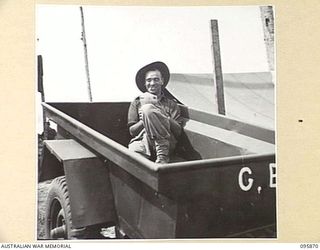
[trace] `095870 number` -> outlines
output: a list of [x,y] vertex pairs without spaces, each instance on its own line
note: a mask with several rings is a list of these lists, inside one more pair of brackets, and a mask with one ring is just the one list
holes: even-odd
[[300,248],[308,248],[306,249],[318,248],[318,244],[300,244]]

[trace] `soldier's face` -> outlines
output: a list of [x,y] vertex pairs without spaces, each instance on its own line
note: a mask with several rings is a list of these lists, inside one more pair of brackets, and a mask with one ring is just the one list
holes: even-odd
[[145,85],[148,92],[155,95],[159,96],[161,94],[163,82],[163,79],[161,74],[160,71],[156,70],[152,71],[148,71],[146,74],[145,79]]

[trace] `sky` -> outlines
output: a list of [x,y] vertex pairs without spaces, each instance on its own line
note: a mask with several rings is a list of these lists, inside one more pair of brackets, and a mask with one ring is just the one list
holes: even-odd
[[[213,62],[210,20],[214,19],[218,20],[222,69],[223,73],[233,73],[264,72],[269,71],[266,50],[263,38],[263,29],[260,14],[259,6],[246,6],[164,7],[130,6],[83,6],[92,97],[94,102],[119,101],[131,101],[140,93],[135,84],[135,75],[138,69],[151,62],[160,60],[166,63],[172,73],[196,74],[213,73]],[[43,56],[43,77],[46,102],[89,102],[87,77],[85,69],[85,61],[80,10],[80,5],[36,5],[36,53]],[[37,101],[41,102],[38,94]]]
[[[166,62],[172,73],[213,73],[211,41],[210,19],[218,19],[222,66],[223,73],[252,72],[259,72],[268,71],[266,51],[263,39],[263,31],[258,6],[232,7],[157,7],[83,6],[84,14],[90,77],[93,101],[102,101],[131,100],[139,93],[134,82],[136,71],[141,67],[151,62],[160,60]],[[87,80],[86,75],[83,42],[81,38],[82,27],[79,6],[38,5],[36,12],[36,41],[37,54],[43,55],[45,95],[47,101],[88,101]]]

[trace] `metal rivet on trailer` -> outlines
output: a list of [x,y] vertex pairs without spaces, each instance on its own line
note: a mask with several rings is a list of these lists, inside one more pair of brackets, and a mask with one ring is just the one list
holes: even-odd
[[258,194],[260,194],[262,190],[261,186],[258,186],[257,190],[258,192]]

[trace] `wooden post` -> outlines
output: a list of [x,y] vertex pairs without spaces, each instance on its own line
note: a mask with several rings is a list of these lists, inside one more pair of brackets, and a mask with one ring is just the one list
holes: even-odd
[[88,55],[87,50],[86,36],[85,31],[84,18],[82,6],[80,6],[81,19],[82,29],[82,40],[84,45],[84,49],[85,65],[87,80],[88,93],[90,102],[92,102],[92,96],[91,87],[89,71]]
[[216,85],[216,89],[218,106],[218,110],[219,114],[221,114],[225,115],[225,107],[224,94],[223,79],[221,62],[220,49],[219,39],[218,22],[217,20],[211,20],[212,43],[213,60],[214,72],[213,71],[214,78]]
[[[37,67],[38,85],[38,92],[42,93],[41,94],[41,102],[45,102],[45,96],[43,82],[43,64],[42,55],[38,55],[37,58]],[[48,136],[49,122],[47,122],[45,117],[45,113],[44,108],[42,112],[43,122],[43,138],[44,140],[48,139]]]
[[38,83],[37,81],[38,85],[38,92],[42,93],[41,94],[41,101],[44,102],[45,100],[44,90],[43,83],[43,64],[42,57],[43,56],[39,55],[37,57],[37,64],[38,72],[37,70]]

